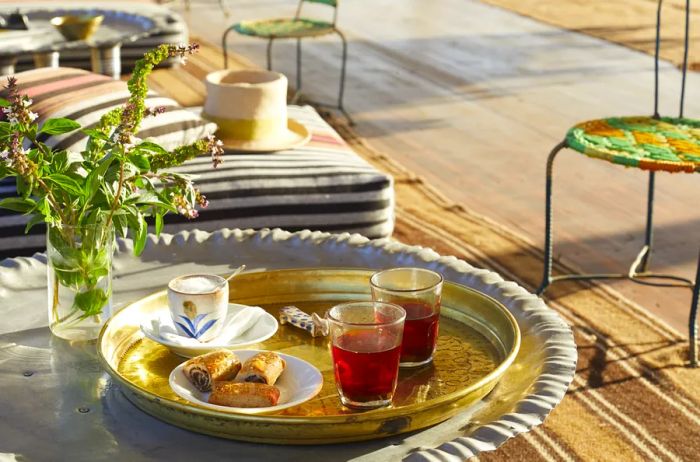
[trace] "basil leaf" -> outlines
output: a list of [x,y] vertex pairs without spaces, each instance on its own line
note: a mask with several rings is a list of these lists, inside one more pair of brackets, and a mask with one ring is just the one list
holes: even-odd
[[0,137],[4,137],[8,136],[13,132],[12,127],[12,126],[9,122],[1,121],[0,122]]
[[43,215],[38,214],[34,214],[31,218],[27,224],[25,228],[24,233],[27,234],[31,228],[37,224],[42,223],[46,220],[45,219]]
[[81,131],[90,137],[104,141],[109,141],[109,137],[107,135],[100,131],[95,129],[84,129]]
[[26,213],[30,211],[35,207],[36,203],[35,201],[29,198],[19,198],[11,197],[0,200],[0,208],[3,208],[17,212]]
[[147,235],[147,224],[143,216],[140,212],[136,212],[136,216],[128,217],[130,228],[134,234],[133,238],[134,240],[134,255],[139,256],[143,251],[145,247]]
[[155,232],[156,236],[160,236],[162,230],[164,225],[163,214],[159,212],[156,212],[155,217]]
[[77,181],[70,177],[66,175],[56,173],[45,178],[58,185],[63,189],[77,195],[82,195],[83,191],[81,185]]
[[140,151],[144,151],[157,154],[169,155],[171,153],[159,145],[155,143],[148,141],[143,141],[136,146],[136,150]]
[[87,187],[86,194],[86,201],[89,202],[91,201],[99,188],[99,184],[103,182],[105,173],[112,163],[114,159],[113,155],[105,158],[101,161],[98,167],[91,171],[86,180]]
[[30,177],[26,178],[21,176],[16,176],[16,188],[21,197],[25,199],[29,198],[33,190],[34,184],[34,177]]
[[78,294],[74,298],[74,307],[84,312],[81,318],[84,319],[90,316],[101,314],[103,308],[109,299],[109,296],[105,290],[98,288],[94,288]]
[[142,171],[146,171],[150,170],[150,163],[148,159],[145,155],[141,154],[133,154],[129,156],[130,162],[134,164],[138,169]]
[[57,118],[53,119],[49,119],[44,123],[39,132],[40,133],[45,133],[51,135],[55,135],[67,133],[75,130],[81,127],[78,123],[72,120],[64,118]]

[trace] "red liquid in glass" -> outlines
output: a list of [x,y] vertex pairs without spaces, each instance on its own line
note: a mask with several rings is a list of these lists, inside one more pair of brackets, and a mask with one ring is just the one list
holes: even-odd
[[334,365],[336,381],[340,386],[345,397],[349,400],[362,403],[367,402],[390,400],[396,385],[401,347],[393,335],[380,335],[375,331],[358,331],[347,332],[338,338],[332,348],[332,354]]
[[407,313],[404,328],[401,355],[401,362],[405,362],[416,363],[428,360],[434,352],[438,335],[439,317],[439,309],[436,313],[431,306],[419,303],[402,302],[400,303]]

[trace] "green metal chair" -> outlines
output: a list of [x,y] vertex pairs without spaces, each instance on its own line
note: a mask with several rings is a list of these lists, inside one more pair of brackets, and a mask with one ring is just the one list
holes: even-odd
[[[224,16],[228,17],[230,14],[230,12],[226,5],[225,6],[224,0],[217,0],[218,4],[224,15]],[[184,0],[184,6],[186,11],[189,12],[191,9],[191,0]],[[161,4],[168,4],[173,3],[177,0],[156,0],[156,3]]]
[[[352,125],[353,122],[343,105],[347,56],[347,42],[345,37],[336,25],[339,0],[300,0],[294,18],[278,18],[258,20],[244,20],[229,27],[224,33],[222,39],[222,46],[224,54],[224,69],[228,66],[227,38],[231,30],[243,35],[261,38],[268,40],[267,51],[267,69],[272,70],[272,58],[271,54],[272,44],[275,39],[296,39],[297,43],[296,56],[296,91],[292,101],[296,101],[301,94],[302,82],[302,48],[301,43],[302,39],[334,34],[338,35],[342,41],[342,55],[341,72],[338,97],[336,106],[318,103],[316,105],[336,108],[342,112]],[[333,8],[333,17],[331,22],[300,17],[304,3],[312,3],[323,4]]]
[[[661,117],[659,113],[659,62],[661,13],[663,0],[659,0],[657,8],[653,116],[613,117],[580,123],[571,128],[564,139],[550,152],[546,167],[546,219],[544,269],[542,281],[537,293],[541,294],[553,283],[564,280],[625,279],[641,284],[665,287],[687,287],[693,291],[688,323],[689,335],[689,357],[691,366],[698,367],[697,348],[697,315],[700,296],[700,256],[695,281],[674,275],[654,273],[648,270],[652,250],[655,177],[656,171],[700,173],[700,120],[684,118],[684,107],[689,41],[690,1],[686,0],[684,56],[678,118]],[[556,156],[565,147],[591,157],[608,161],[615,164],[649,171],[647,199],[647,218],[644,245],[627,272],[607,274],[576,274],[552,275],[553,231],[552,195],[553,191],[553,163]]]

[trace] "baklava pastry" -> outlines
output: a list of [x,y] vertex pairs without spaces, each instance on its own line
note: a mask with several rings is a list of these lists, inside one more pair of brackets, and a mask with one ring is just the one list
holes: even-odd
[[273,352],[262,352],[255,355],[244,362],[237,380],[241,382],[248,382],[261,383],[269,385],[274,385],[277,380],[284,370],[286,366],[285,361],[277,354]]
[[187,378],[199,391],[206,392],[211,391],[213,382],[220,381],[231,380],[237,375],[241,368],[241,364],[238,358],[233,352],[224,349],[210,352],[191,359],[186,362],[183,367],[183,372]]
[[208,401],[211,404],[233,407],[247,408],[268,407],[277,405],[280,397],[280,392],[277,387],[260,383],[245,383],[226,381],[214,382]]

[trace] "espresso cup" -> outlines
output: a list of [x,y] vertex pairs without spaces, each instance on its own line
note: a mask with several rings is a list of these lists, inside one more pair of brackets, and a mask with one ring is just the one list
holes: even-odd
[[202,342],[206,342],[218,336],[224,324],[228,308],[228,282],[220,276],[207,274],[194,274],[177,277],[171,280],[168,285],[168,301],[170,313],[176,329],[180,335],[198,340]]

